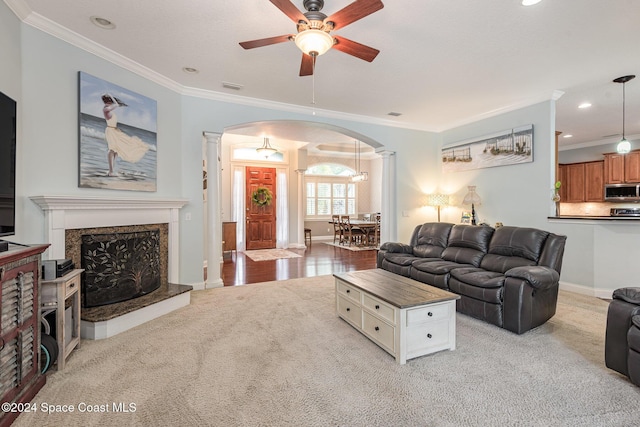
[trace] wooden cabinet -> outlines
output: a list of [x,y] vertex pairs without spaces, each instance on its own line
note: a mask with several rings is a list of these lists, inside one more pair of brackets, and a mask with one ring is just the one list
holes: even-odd
[[583,202],[585,199],[585,167],[584,163],[566,164],[566,202]]
[[236,231],[236,222],[223,222],[222,225],[223,229],[222,231],[223,249],[223,253],[229,251],[236,251],[236,244],[237,240]]
[[605,154],[605,158],[604,162],[605,168],[605,180],[606,184],[617,184],[625,182],[625,168],[624,163],[625,159],[624,155],[618,154]]
[[596,161],[594,162],[589,162],[585,163],[585,202],[598,202],[604,200],[604,161]]
[[[57,361],[57,370],[61,371],[65,368],[66,360],[73,349],[80,346],[81,306],[80,294],[81,278],[80,274],[85,270],[81,269],[75,269],[62,277],[47,281],[42,281],[42,292],[41,305],[43,313],[55,311],[56,325],[56,334],[55,338],[59,348],[59,353]],[[71,334],[67,334],[66,313],[66,300],[70,301],[71,326],[70,330]]]
[[605,154],[604,166],[605,174],[605,184],[635,183],[640,182],[640,151],[634,151],[624,155],[623,154],[611,153]]
[[[45,378],[40,372],[40,276],[41,254],[49,245],[39,245],[28,247],[10,245],[10,249],[0,254],[0,282],[2,290],[0,294],[0,390],[1,402],[10,404],[30,402],[45,383]],[[10,406],[7,412],[4,407],[0,417],[0,426],[8,425],[20,414]]]
[[629,153],[625,155],[624,163],[625,171],[625,181],[627,182],[636,183],[640,182],[640,151],[635,151]]
[[560,191],[561,201],[569,203],[590,202],[604,201],[604,175],[605,167],[603,161],[595,161],[593,162],[588,162],[559,165],[559,175],[562,183]]

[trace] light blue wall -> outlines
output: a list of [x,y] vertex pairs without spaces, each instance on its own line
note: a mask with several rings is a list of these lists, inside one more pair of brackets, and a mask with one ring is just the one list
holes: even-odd
[[[180,215],[180,282],[185,283],[201,283],[204,254],[202,183],[202,135],[205,131],[222,133],[226,127],[249,122],[271,120],[302,120],[328,123],[365,135],[396,154],[397,185],[395,191],[398,241],[407,241],[415,225],[436,220],[435,209],[424,207],[426,194],[439,191],[451,194],[454,207],[443,210],[442,221],[459,222],[462,199],[468,185],[476,185],[483,202],[478,208],[481,221],[540,228],[569,236],[564,261],[562,280],[590,287],[594,286],[594,268],[589,266],[594,257],[594,227],[587,225],[550,222],[546,219],[553,209],[550,198],[553,173],[555,126],[555,103],[550,101],[449,130],[440,134],[365,123],[286,112],[182,95],[22,23],[0,1],[0,56],[10,59],[0,67],[0,90],[19,100],[20,126],[18,157],[18,224],[17,241],[36,243],[44,240],[44,214],[28,197],[38,195],[72,195],[153,198],[187,198],[189,202]],[[156,100],[158,104],[158,189],[156,193],[132,192],[78,188],[77,71],[83,71]],[[440,151],[443,146],[526,124],[534,124],[534,159],[532,163],[445,174],[441,171]],[[292,218],[297,217],[295,194],[291,194]],[[191,213],[192,221],[184,221],[186,213]]]
[[[189,203],[182,212],[180,222],[181,243],[180,264],[180,281],[185,284],[202,282],[202,262],[204,258],[203,211],[201,180],[203,131],[222,132],[227,127],[248,122],[270,120],[304,120],[330,123],[365,135],[391,151],[398,151],[398,169],[408,173],[399,174],[397,192],[398,210],[415,208],[420,203],[414,178],[433,179],[435,169],[439,137],[432,133],[337,119],[321,119],[314,116],[240,105],[182,95],[65,42],[19,22],[1,2],[0,17],[8,25],[3,25],[0,34],[12,43],[0,45],[2,56],[12,57],[21,65],[0,75],[3,84],[21,87],[17,97],[23,112],[18,167],[23,181],[17,190],[19,203],[17,215],[20,219],[15,241],[41,243],[44,239],[44,214],[28,197],[39,195],[78,195],[98,197],[161,198],[187,198]],[[134,192],[79,188],[77,184],[78,164],[78,71],[82,71],[142,94],[158,101],[158,189],[156,193]],[[400,222],[400,230],[410,230],[423,219],[414,217],[411,223]],[[185,213],[191,213],[192,221],[184,221]]]

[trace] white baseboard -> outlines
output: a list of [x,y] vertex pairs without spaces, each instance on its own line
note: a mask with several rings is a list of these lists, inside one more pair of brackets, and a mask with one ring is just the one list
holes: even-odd
[[611,299],[612,297],[613,290],[607,289],[599,289],[577,284],[572,283],[568,282],[560,281],[559,285],[561,290],[572,292],[584,295],[592,296],[598,298],[607,299]]

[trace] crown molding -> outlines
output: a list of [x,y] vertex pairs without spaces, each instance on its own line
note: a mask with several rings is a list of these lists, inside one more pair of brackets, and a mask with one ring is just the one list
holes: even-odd
[[282,111],[304,115],[365,123],[390,127],[438,133],[481,120],[533,105],[540,102],[551,100],[557,100],[564,92],[554,91],[551,95],[528,100],[445,124],[437,128],[423,126],[413,123],[382,119],[375,117],[314,108],[243,96],[184,86],[165,76],[58,24],[32,11],[25,0],[3,0],[21,21],[31,26],[83,50],[177,93],[182,95],[267,109]]

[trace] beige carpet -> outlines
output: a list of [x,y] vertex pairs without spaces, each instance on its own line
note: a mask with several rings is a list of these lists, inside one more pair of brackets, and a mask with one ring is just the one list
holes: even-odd
[[244,251],[245,255],[254,261],[266,261],[279,259],[294,258],[301,257],[302,255],[283,249],[263,249],[261,250],[252,250]]
[[[607,302],[562,291],[557,315],[547,324],[520,336],[458,313],[457,349],[411,360],[403,366],[335,315],[333,279],[331,275],[193,292],[191,305],[106,340],[82,342],[82,346],[71,355],[64,372],[53,372],[34,401],[39,405],[108,405],[109,413],[26,413],[17,418],[16,426],[408,426],[636,426],[640,417],[640,388],[604,366],[603,349]],[[113,403],[135,404],[135,413],[113,413]]]

